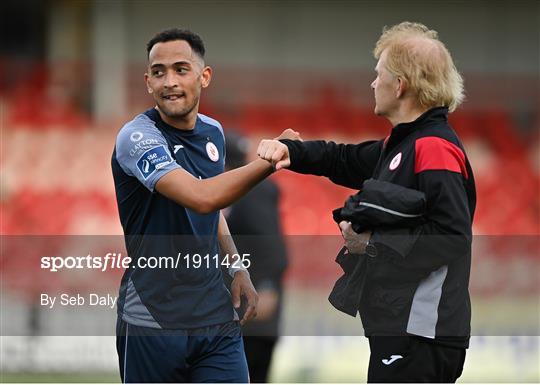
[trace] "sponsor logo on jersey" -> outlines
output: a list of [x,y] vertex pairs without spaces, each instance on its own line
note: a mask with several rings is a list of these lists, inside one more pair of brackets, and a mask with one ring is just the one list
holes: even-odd
[[143,138],[143,134],[137,130],[130,135],[130,139],[132,142],[136,142],[140,141]]
[[389,168],[392,171],[396,169],[399,165],[401,161],[402,155],[402,154],[400,151],[392,160],[390,163]]
[[161,146],[155,147],[145,152],[137,162],[137,167],[145,180],[156,171],[164,167],[172,162],[172,158],[168,153],[165,148],[162,144]]
[[144,151],[149,149],[150,148],[154,147],[160,143],[157,139],[149,138],[140,141],[133,146],[130,150],[129,154],[131,157],[140,156]]
[[206,145],[206,149],[208,156],[213,162],[217,162],[219,159],[219,152],[217,148],[214,143],[210,142],[209,141]]

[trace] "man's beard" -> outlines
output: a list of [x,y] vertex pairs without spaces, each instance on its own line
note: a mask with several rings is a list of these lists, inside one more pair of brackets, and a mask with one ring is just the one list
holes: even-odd
[[192,104],[185,107],[179,110],[176,109],[172,110],[171,109],[166,107],[164,103],[157,103],[160,110],[164,115],[172,119],[180,119],[184,118],[192,112],[196,107],[198,103],[198,98],[195,98]]

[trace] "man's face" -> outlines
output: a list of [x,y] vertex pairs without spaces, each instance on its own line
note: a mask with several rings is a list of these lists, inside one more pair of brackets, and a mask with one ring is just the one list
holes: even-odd
[[383,51],[376,66],[375,70],[377,74],[376,79],[371,83],[371,87],[374,91],[375,103],[375,108],[374,113],[377,115],[388,117],[398,108],[398,97],[399,81],[394,75],[390,73],[386,67],[386,51]]
[[147,73],[144,75],[148,91],[153,97],[159,109],[164,115],[172,120],[185,118],[191,112],[197,109],[199,103],[201,88],[208,86],[211,75],[210,67],[205,67],[202,59],[194,52],[186,41],[180,40],[164,42],[155,44],[150,51]]

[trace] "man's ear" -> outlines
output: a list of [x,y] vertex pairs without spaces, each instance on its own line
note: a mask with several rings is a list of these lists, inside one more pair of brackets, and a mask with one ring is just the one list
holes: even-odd
[[205,66],[201,74],[201,82],[202,88],[204,88],[208,87],[211,81],[212,75],[212,68],[208,66]]
[[398,98],[403,97],[408,87],[407,88],[408,85],[406,80],[400,77],[397,78],[397,83],[395,91],[396,98]]
[[145,81],[148,93],[151,94],[153,93],[153,89],[150,87],[149,82],[149,77],[148,73],[145,73],[144,76],[144,81]]

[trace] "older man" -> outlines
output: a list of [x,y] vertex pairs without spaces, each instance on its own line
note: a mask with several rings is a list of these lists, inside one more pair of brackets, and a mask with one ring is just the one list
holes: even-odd
[[355,144],[339,144],[324,141],[262,140],[258,149],[259,156],[274,163],[276,169],[287,168],[295,172],[325,176],[337,184],[359,189],[371,178],[425,193],[427,205],[422,223],[409,226],[386,228],[373,228],[358,234],[353,231],[351,223],[342,220],[340,224],[347,248],[359,258],[364,259],[365,279],[358,307],[366,335],[369,339],[371,354],[368,373],[368,382],[455,382],[461,375],[469,340],[471,312],[468,288],[471,257],[472,223],[476,198],[473,174],[461,143],[446,118],[463,100],[463,83],[449,52],[435,32],[418,23],[403,22],[383,31],[375,47],[376,78],[371,85],[375,99],[375,113],[389,120],[394,127],[386,139]]

